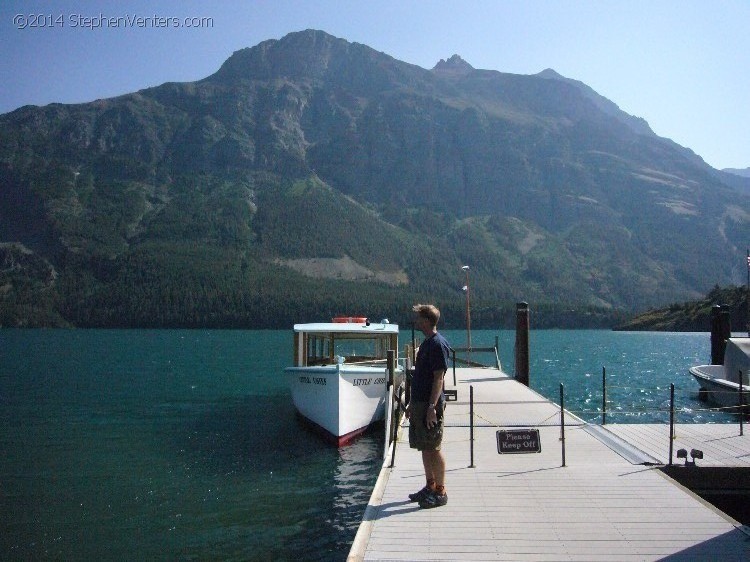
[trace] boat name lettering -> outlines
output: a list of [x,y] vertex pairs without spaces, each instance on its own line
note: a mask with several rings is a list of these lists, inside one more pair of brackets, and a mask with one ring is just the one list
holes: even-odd
[[299,376],[299,382],[307,384],[326,385],[327,382],[325,377],[319,377]]
[[368,378],[361,378],[357,379],[353,379],[353,386],[363,386],[370,385],[372,381],[372,379]]
[[383,377],[381,378],[376,378],[374,382],[374,384],[378,385],[379,384],[385,384],[385,378]]

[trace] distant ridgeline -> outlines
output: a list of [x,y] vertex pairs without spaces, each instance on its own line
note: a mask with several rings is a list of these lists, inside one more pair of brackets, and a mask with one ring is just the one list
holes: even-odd
[[472,327],[512,327],[515,302],[530,302],[532,327],[612,327],[637,311],[705,294],[715,284],[735,284],[750,230],[750,178],[715,170],[688,149],[654,134],[645,120],[627,114],[586,85],[548,69],[531,76],[476,69],[456,55],[427,70],[319,31],[307,30],[237,51],[212,75],[193,83],[170,83],[109,99],[74,105],[27,106],[0,116],[0,326],[281,328],[342,315],[385,317],[405,323],[413,302],[435,301],[443,311],[445,328],[465,325],[464,265],[469,265]]
[[711,330],[711,310],[716,305],[720,305],[730,312],[732,332],[747,332],[747,288],[734,286],[723,288],[716,286],[704,299],[676,304],[663,308],[649,311],[617,326],[616,330],[663,331],[699,331],[706,332]]

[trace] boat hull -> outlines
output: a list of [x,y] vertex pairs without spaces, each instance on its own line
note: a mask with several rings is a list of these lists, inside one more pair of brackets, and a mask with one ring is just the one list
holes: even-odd
[[285,369],[289,377],[292,397],[295,408],[302,417],[313,424],[326,439],[340,446],[347,443],[365,431],[372,425],[384,419],[385,411],[386,369],[377,367],[361,367],[342,365],[331,366],[293,367]]
[[[719,406],[731,408],[740,406],[740,388],[737,382],[730,381],[724,378],[725,373],[725,369],[723,365],[701,365],[689,369],[691,375],[695,378],[699,385],[701,394],[709,401]],[[742,390],[742,402],[746,407],[750,401],[750,390],[747,385],[743,385]]]

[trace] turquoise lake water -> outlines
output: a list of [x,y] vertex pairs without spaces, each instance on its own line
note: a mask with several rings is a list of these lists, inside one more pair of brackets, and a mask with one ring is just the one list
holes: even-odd
[[[376,479],[383,452],[380,432],[370,434],[339,450],[324,443],[296,420],[283,370],[292,361],[290,331],[0,330],[0,560],[345,560]],[[564,383],[566,407],[589,421],[600,420],[602,367],[607,367],[608,423],[667,422],[670,383],[675,383],[678,422],[735,422],[733,415],[706,411],[687,367],[710,360],[709,336],[705,333],[634,333],[552,330],[531,332],[531,387],[558,402],[560,382]],[[512,372],[514,332],[473,331],[474,347],[492,345],[497,335],[505,371]],[[465,346],[465,332],[444,332],[454,346]]]

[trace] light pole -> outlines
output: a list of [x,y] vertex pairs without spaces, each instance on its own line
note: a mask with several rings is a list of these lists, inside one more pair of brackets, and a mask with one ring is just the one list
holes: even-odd
[[467,340],[467,344],[468,358],[471,362],[471,350],[472,346],[471,341],[470,314],[470,299],[469,276],[469,272],[470,268],[468,265],[464,265],[462,268],[466,275],[466,283],[463,289],[466,294],[466,318]]

